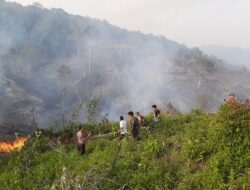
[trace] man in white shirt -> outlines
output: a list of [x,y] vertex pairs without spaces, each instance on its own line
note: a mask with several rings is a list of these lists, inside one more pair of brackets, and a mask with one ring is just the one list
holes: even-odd
[[118,139],[122,140],[125,136],[127,133],[127,124],[125,120],[124,122],[124,117],[122,116],[120,116],[120,138]]

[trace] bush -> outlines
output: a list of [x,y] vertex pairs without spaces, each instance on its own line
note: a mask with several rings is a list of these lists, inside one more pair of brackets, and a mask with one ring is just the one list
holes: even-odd
[[[184,115],[168,116],[161,115],[161,120],[154,131],[140,131],[141,141],[135,141],[129,136],[120,141],[113,135],[89,141],[86,146],[86,152],[85,156],[79,156],[75,147],[73,139],[79,124],[69,123],[67,127],[59,131],[47,130],[41,130],[30,138],[21,152],[15,152],[1,158],[0,175],[1,189],[150,189],[231,189],[250,189],[250,138],[250,106],[239,104],[222,106],[218,113],[210,115],[196,110]],[[111,132],[116,132],[119,128],[118,123],[113,124],[105,119],[99,124],[84,124],[87,133],[100,134]],[[51,140],[57,145],[56,150],[50,145]],[[151,115],[146,120],[151,121]]]

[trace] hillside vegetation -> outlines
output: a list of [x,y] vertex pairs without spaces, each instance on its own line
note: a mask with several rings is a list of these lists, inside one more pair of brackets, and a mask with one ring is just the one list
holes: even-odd
[[[170,189],[188,190],[195,189],[215,189],[246,190],[250,188],[250,106],[243,104],[223,105],[216,114],[208,114],[195,110],[185,115],[167,116],[162,116],[161,122],[154,131],[148,130],[141,132],[141,141],[137,142],[127,137],[121,141],[114,135],[96,139],[88,142],[86,154],[82,157],[78,155],[73,142],[73,137],[78,126],[72,123],[63,130],[58,131],[46,130],[37,131],[29,140],[22,151],[13,153],[7,156],[2,157],[0,165],[0,189],[89,189],[147,189],[151,190]],[[110,123],[105,119],[98,125],[85,124],[86,131],[96,134],[103,134],[118,131],[118,123]],[[60,139],[59,143],[52,143],[52,139]],[[152,116],[147,116],[148,123],[152,120]]]

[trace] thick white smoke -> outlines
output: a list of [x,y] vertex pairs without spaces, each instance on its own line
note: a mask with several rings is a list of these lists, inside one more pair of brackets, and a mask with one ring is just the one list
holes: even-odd
[[[4,120],[11,117],[15,125],[22,121],[29,124],[32,118],[32,112],[36,112],[38,124],[44,127],[62,120],[62,114],[65,113],[65,118],[70,119],[75,106],[82,103],[86,106],[93,99],[99,99],[98,112],[102,117],[108,113],[110,119],[117,120],[119,115],[124,115],[130,110],[148,113],[151,109],[151,104],[157,104],[161,108],[169,101],[181,111],[188,111],[194,108],[201,108],[207,111],[214,111],[228,92],[236,90],[236,88],[228,82],[228,71],[222,63],[216,59],[205,56],[197,49],[190,49],[160,36],[146,35],[139,32],[131,32],[111,25],[104,21],[70,15],[61,10],[47,10],[32,6],[25,7],[15,4],[0,2],[0,9],[0,50],[0,73],[1,77],[10,81],[13,96],[7,98],[4,93],[8,87],[5,83],[0,83],[0,100],[5,103],[8,110],[17,110],[17,114],[4,114],[3,107],[0,112]],[[82,121],[86,118],[83,111],[78,118]],[[240,89],[242,94],[248,94],[247,90]],[[240,78],[247,79],[247,72]],[[235,78],[236,84],[240,81],[239,78]]]

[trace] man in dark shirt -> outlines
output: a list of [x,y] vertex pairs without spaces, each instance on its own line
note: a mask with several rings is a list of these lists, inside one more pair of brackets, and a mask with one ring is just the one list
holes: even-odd
[[156,108],[158,107],[156,105],[152,105],[152,109],[154,114],[154,121],[159,121],[160,115],[160,110]]
[[154,129],[156,124],[160,119],[160,111],[157,107],[156,105],[152,105],[152,108],[154,116],[154,121],[150,124],[152,125],[150,125],[152,129]]
[[131,131],[132,135],[135,140],[140,140],[139,135],[139,122],[137,118],[133,116],[135,115],[134,114],[131,110],[129,113],[128,111],[128,115],[132,130]]

